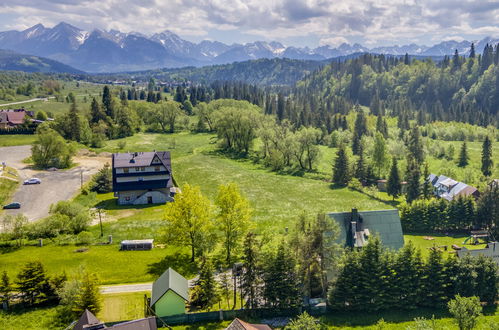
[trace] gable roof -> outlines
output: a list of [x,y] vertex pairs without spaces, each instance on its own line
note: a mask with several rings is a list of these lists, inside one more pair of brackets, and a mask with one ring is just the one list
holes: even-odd
[[187,301],[189,300],[188,289],[188,281],[181,275],[171,268],[169,268],[153,283],[152,292],[151,307],[169,290],[171,290],[182,298]]
[[[378,235],[384,245],[393,249],[399,249],[404,245],[404,241],[400,219],[397,209],[392,209],[390,210],[368,211],[359,211],[358,214],[362,221],[362,226],[364,229],[364,234],[373,235]],[[339,240],[346,243],[348,234],[352,225],[352,212],[340,212],[336,213],[331,213],[327,214],[331,219],[335,220],[339,224],[340,234]],[[361,246],[368,243],[363,238],[358,235],[353,239],[361,242],[354,243],[358,246]]]
[[251,324],[241,320],[237,318],[236,317],[226,329],[227,330],[271,330],[270,326],[269,326],[265,324]]
[[[77,322],[73,328],[73,330],[80,330],[87,329],[90,327],[88,326],[95,327],[96,330],[97,329],[101,329],[106,328],[104,324],[99,320],[97,319],[95,315],[86,309],[85,310],[82,314]],[[100,327],[96,327],[97,325],[98,326],[101,325]]]
[[169,151],[155,151],[151,152],[147,152],[125,153],[115,153],[112,155],[113,161],[113,168],[134,167],[140,167],[151,166],[151,165],[156,156],[170,173],[171,171],[171,159]]
[[150,318],[145,318],[116,324],[108,328],[109,329],[130,330],[157,330],[156,318],[154,317],[148,317]]
[[24,123],[24,117],[30,114],[23,109],[16,109],[14,110],[0,110],[0,122],[4,123],[8,123],[14,125],[19,125]]

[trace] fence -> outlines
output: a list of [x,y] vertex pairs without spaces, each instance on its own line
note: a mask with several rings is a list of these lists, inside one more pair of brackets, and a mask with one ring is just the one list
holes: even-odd
[[35,134],[36,129],[34,128],[9,128],[7,129],[0,129],[0,135],[8,135],[21,134],[28,135]]
[[262,318],[285,317],[294,317],[305,311],[313,316],[320,316],[326,314],[327,310],[325,305],[320,307],[312,307],[292,308],[282,309],[266,308],[252,309],[230,310],[224,310],[209,312],[182,314],[174,315],[165,317],[161,317],[161,321],[158,319],[158,326],[162,325],[164,322],[170,326],[177,325],[190,324],[200,322],[217,322],[223,320],[231,320],[235,318],[239,318],[243,319],[248,318]]

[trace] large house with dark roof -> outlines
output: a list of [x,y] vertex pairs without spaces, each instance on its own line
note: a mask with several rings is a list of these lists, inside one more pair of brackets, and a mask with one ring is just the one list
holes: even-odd
[[154,151],[152,152],[118,153],[112,154],[113,191],[118,200],[118,204],[122,205],[133,204],[131,205],[146,204],[165,203],[173,200],[173,196],[175,191],[175,186],[171,166],[170,151]]
[[426,180],[433,185],[435,197],[436,196],[450,201],[459,196],[471,196],[478,199],[479,192],[476,188],[468,185],[462,182],[459,182],[453,179],[443,175],[438,176],[434,174],[430,174]]
[[13,128],[20,125],[24,124],[26,116],[33,117],[33,111],[27,111],[24,109],[14,109],[12,110],[0,110],[0,129],[6,129]]

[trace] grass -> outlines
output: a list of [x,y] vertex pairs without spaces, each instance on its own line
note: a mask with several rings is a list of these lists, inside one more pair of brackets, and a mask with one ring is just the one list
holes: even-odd
[[25,145],[29,145],[33,143],[36,139],[35,135],[20,134],[17,134],[13,135],[0,135],[0,147],[12,146]]
[[150,298],[150,292],[132,292],[128,293],[106,294],[102,295],[102,310],[97,315],[98,319],[104,322],[112,322],[130,320],[139,319],[144,317],[144,295],[147,294]]
[[[404,235],[404,240],[407,244],[410,240],[415,246],[420,248],[423,256],[427,256],[431,247],[438,246],[447,246],[447,253],[455,253],[451,246],[454,244],[469,249],[473,249],[484,248],[485,244],[472,245],[470,244],[463,245],[464,240],[469,237],[461,234],[457,235],[429,234],[427,235]],[[424,239],[426,237],[430,237],[435,238],[432,240]]]
[[58,327],[53,324],[56,317],[56,308],[53,307],[49,308],[37,308],[26,310],[21,310],[23,309],[13,311],[5,312],[0,309],[0,326],[2,329],[9,330],[19,329],[26,330],[55,329],[64,329],[64,327]]
[[71,245],[63,246],[48,244],[42,247],[26,246],[20,249],[3,249],[0,255],[0,271],[6,270],[10,278],[14,279],[18,272],[21,263],[40,260],[43,264],[49,276],[65,272],[70,277],[83,266],[89,271],[97,274],[101,284],[133,283],[154,281],[165,270],[170,267],[177,269],[180,273],[189,278],[193,277],[196,270],[189,260],[188,252],[181,248],[171,247],[167,249],[155,248],[150,251],[119,251],[119,244],[90,246],[86,252],[76,252],[76,250],[84,248]]
[[[15,190],[19,183],[5,178],[0,178],[0,206],[2,206],[7,203],[10,199],[11,196]],[[0,208],[0,213],[1,215],[2,211]]]

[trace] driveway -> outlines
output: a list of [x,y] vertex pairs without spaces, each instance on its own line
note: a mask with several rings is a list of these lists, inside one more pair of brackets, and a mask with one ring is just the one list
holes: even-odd
[[[50,205],[59,201],[69,199],[75,195],[80,188],[81,182],[85,183],[101,168],[106,161],[110,162],[110,159],[103,157],[75,157],[74,162],[78,163],[78,166],[68,170],[48,171],[38,171],[32,169],[21,161],[31,155],[31,146],[0,147],[0,162],[6,162],[7,166],[14,167],[19,173],[21,184],[12,197],[12,201],[21,203],[21,209],[15,210],[5,210],[5,214],[10,214],[23,213],[30,221],[34,221],[46,217],[48,213]],[[32,177],[36,177],[40,179],[42,183],[35,185],[22,185],[22,181]]]

